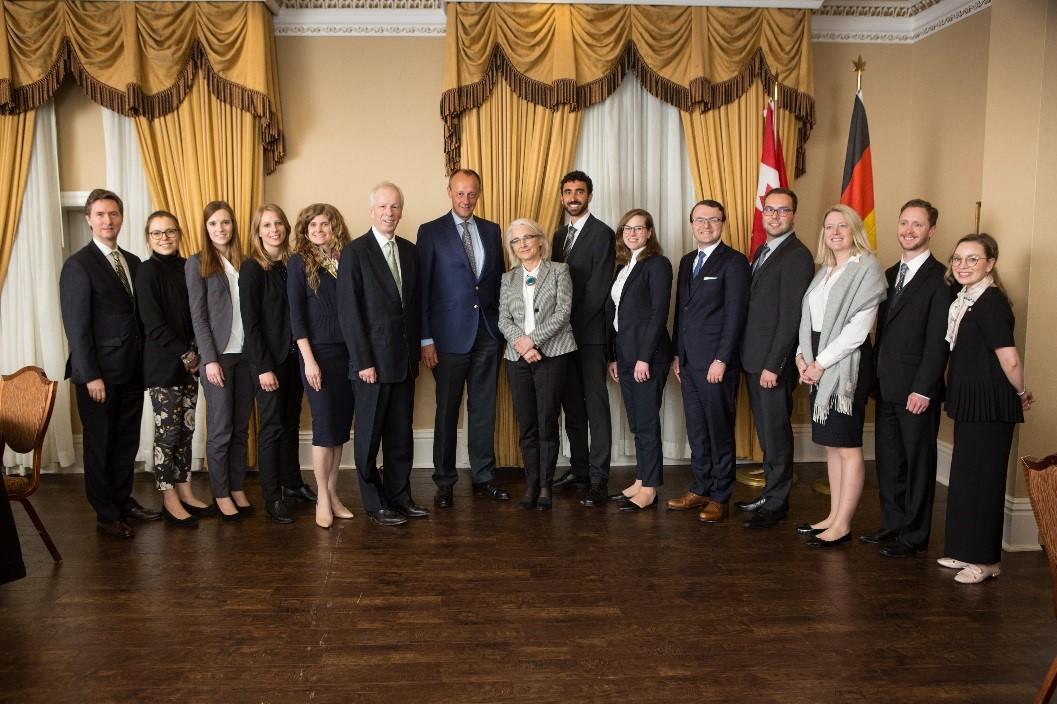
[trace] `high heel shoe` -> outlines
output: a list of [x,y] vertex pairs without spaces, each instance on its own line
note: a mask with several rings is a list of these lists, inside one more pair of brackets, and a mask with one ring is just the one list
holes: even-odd
[[623,502],[619,507],[618,511],[625,512],[636,513],[645,511],[656,506],[658,501],[656,495],[650,503],[644,506],[639,506],[629,499]]
[[552,498],[548,496],[549,497],[541,497],[537,500],[536,505],[536,509],[540,511],[549,511],[552,507]]
[[332,525],[334,521],[334,517],[332,513],[322,517],[317,509],[315,517],[315,521],[316,525],[323,529],[329,529]]
[[249,516],[253,515],[255,511],[255,507],[250,504],[244,505],[246,506],[241,506],[236,503],[235,505],[239,515],[244,516]]
[[220,512],[215,504],[200,507],[189,504],[181,500],[181,506],[190,514],[201,518],[214,517]]
[[166,522],[175,526],[189,528],[194,528],[198,526],[198,518],[195,514],[191,513],[185,518],[177,518],[163,506],[161,510],[162,516]]
[[236,513],[232,514],[225,514],[218,504],[215,504],[215,507],[222,520],[226,522],[240,522],[242,519],[242,515],[237,509],[237,504],[236,507]]
[[537,498],[535,495],[526,495],[518,502],[517,507],[520,510],[531,510],[536,506]]

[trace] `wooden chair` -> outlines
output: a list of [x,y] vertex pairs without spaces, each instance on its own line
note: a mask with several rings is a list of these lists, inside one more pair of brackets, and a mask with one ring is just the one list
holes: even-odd
[[39,488],[42,449],[43,441],[52,415],[57,387],[57,382],[48,379],[42,369],[34,366],[26,366],[13,374],[0,376],[0,456],[5,445],[16,452],[22,453],[33,452],[32,474],[28,476],[11,476],[4,474],[3,479],[9,499],[22,504],[56,563],[62,563],[61,556],[37,513],[28,499]]
[[[1057,617],[1057,454],[1053,454],[1041,459],[1023,456],[1020,460],[1025,476],[1030,500],[1050,567],[1054,593],[1054,610]],[[1055,657],[1034,700],[1035,704],[1043,704],[1049,702],[1057,689],[1057,657]]]

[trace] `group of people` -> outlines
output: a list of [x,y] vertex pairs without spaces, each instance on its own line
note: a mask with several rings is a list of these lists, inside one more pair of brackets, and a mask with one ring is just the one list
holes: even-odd
[[[700,200],[688,213],[697,247],[682,257],[674,277],[649,211],[630,209],[613,230],[589,211],[594,187],[588,174],[572,170],[559,184],[565,223],[549,239],[539,223],[523,218],[501,227],[474,214],[482,188],[478,173],[460,168],[449,177],[450,211],[420,227],[414,243],[396,234],[405,202],[398,186],[384,181],[369,192],[370,231],[353,240],[339,211],[327,203],[304,207],[292,228],[281,207],[267,203],[256,210],[251,225],[252,252],[243,253],[232,207],[221,200],[204,209],[198,255],[180,258],[181,225],[168,211],[153,212],[144,229],[152,254],[145,262],[117,246],[124,208],[117,194],[96,189],[84,207],[94,240],[66,261],[60,280],[62,312],[84,434],[85,489],[103,534],[132,538],[128,518],[192,526],[208,515],[235,522],[253,510],[244,488],[252,400],[260,413],[257,460],[266,514],[275,523],[292,523],[289,501],[315,502],[315,521],[322,529],[354,515],[336,492],[337,465],[352,428],[361,499],[369,520],[387,527],[430,515],[410,494],[415,383],[421,361],[437,382],[434,445],[435,508],[453,507],[459,410],[467,398],[467,447],[474,495],[506,502],[511,495],[495,484],[494,428],[500,356],[505,358],[526,473],[520,509],[550,510],[555,488],[582,487],[581,505],[637,513],[657,506],[663,478],[660,408],[670,369],[680,386],[691,453],[691,483],[683,495],[665,502],[669,510],[695,511],[706,524],[729,519],[736,456],[734,429],[738,385],[744,378],[763,455],[765,486],[758,498],[736,502],[749,528],[773,527],[788,516],[793,454],[792,397],[797,383],[810,385],[813,442],[826,447],[831,499],[828,516],[796,527],[816,549],[847,545],[864,481],[863,430],[867,397],[876,395],[876,454],[883,526],[859,537],[891,558],[915,555],[929,544],[941,403],[956,423],[943,565],[957,569],[957,581],[977,583],[999,573],[1005,471],[1014,426],[1032,404],[1013,339],[1013,314],[997,274],[998,243],[985,233],[963,236],[945,266],[929,252],[939,213],[926,200],[910,200],[900,211],[897,237],[903,256],[885,272],[872,251],[859,215],[841,204],[826,211],[813,254],[796,235],[797,195],[784,187],[770,191],[761,203],[767,240],[750,259],[723,242],[726,210],[718,200]],[[131,493],[143,388],[148,388],[155,424],[154,477],[164,500],[160,513],[140,506]],[[618,383],[637,452],[635,482],[609,494],[611,429],[607,377]],[[198,379],[206,398],[207,458],[213,503],[198,500],[188,484]],[[298,470],[298,425],[305,394],[312,413],[312,462],[317,490],[305,485]],[[561,415],[570,441],[570,470],[556,480]],[[667,326],[674,288],[673,334]]]

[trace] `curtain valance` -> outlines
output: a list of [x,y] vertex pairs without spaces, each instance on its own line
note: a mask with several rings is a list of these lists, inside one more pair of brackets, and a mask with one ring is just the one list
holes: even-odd
[[458,118],[464,111],[481,106],[493,89],[496,76],[501,76],[523,100],[552,109],[565,104],[576,112],[604,100],[616,90],[627,71],[633,71],[648,92],[685,112],[705,112],[735,102],[757,80],[769,94],[778,82],[779,107],[794,114],[798,122],[796,174],[804,172],[804,148],[815,121],[809,12],[802,10],[657,6],[473,3],[449,3],[441,113],[445,123],[445,146],[449,170],[458,166],[460,147]]
[[272,18],[265,4],[254,2],[106,2],[63,0],[46,1],[5,0],[0,17],[0,113],[11,114],[32,110],[50,99],[67,75],[72,75],[88,96],[102,106],[128,116],[158,117],[174,111],[188,94],[196,74],[201,73],[215,98],[256,116],[267,170],[271,172],[285,157]]

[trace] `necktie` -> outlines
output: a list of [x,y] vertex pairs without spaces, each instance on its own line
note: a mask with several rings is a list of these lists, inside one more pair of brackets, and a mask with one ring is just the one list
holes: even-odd
[[119,253],[116,251],[111,252],[111,257],[114,263],[115,270],[118,277],[127,294],[131,297],[133,296],[131,286],[124,267],[121,261]]
[[387,262],[397,287],[398,293],[402,303],[402,281],[395,253],[395,241],[391,240],[387,242]]
[[462,240],[464,249],[471,269],[476,278],[478,275],[477,262],[476,264],[471,234],[468,225],[468,221],[465,220],[461,222],[462,232]]
[[572,248],[576,237],[577,231],[574,225],[570,224],[567,230],[567,235],[564,247],[564,251],[563,254],[567,256],[568,253]]
[[898,276],[895,286],[895,295],[898,296],[904,287],[906,275],[908,271],[908,266],[904,261],[900,265]]
[[768,245],[764,245],[758,252],[753,265],[752,272],[754,275],[769,254],[770,250]]
[[696,278],[700,272],[701,269],[706,258],[706,253],[703,251],[699,251],[693,268],[693,278]]

